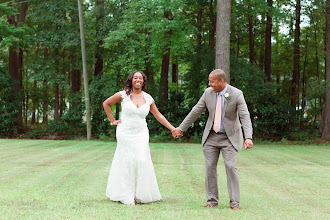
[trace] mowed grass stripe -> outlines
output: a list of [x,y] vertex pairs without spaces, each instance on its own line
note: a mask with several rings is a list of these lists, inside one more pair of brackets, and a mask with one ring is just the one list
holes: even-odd
[[328,210],[330,197],[328,189],[329,175],[329,146],[285,146],[255,145],[253,150],[239,152],[238,165],[241,187],[241,211],[237,212],[230,210],[226,182],[226,176],[222,156],[220,156],[218,168],[219,198],[219,206],[212,210],[200,207],[206,203],[204,183],[204,159],[201,144],[150,143],[151,153],[163,201],[129,207],[117,202],[111,202],[105,195],[107,181],[116,143],[96,141],[57,141],[19,140],[15,145],[15,140],[0,140],[0,149],[8,158],[2,156],[0,162],[0,180],[7,180],[0,182],[0,211],[4,219],[61,219],[65,218],[76,219],[164,219],[329,219],[330,215]]
[[[81,144],[79,142],[73,143],[68,148],[67,143],[63,142],[58,143],[59,147],[64,147],[60,145],[65,143],[65,148],[60,151],[52,151],[52,149],[55,149],[56,143],[52,142],[45,143],[46,146],[40,145],[38,149],[28,154],[26,152],[22,152],[20,158],[16,160],[10,160],[9,166],[19,168],[13,172],[9,174],[5,172],[6,181],[17,181],[19,178],[22,182],[27,183],[25,178],[33,178],[34,173],[38,176],[38,171],[43,172],[45,175],[49,173],[53,172],[59,167],[64,166],[69,163],[69,164],[79,159],[81,150],[81,149],[77,147]],[[88,158],[89,151],[86,156]]]
[[[97,147],[92,145],[82,150],[73,145],[79,144],[81,143],[74,143],[70,148],[66,148],[66,151],[57,155],[56,161],[52,160],[46,161],[50,163],[45,168],[51,168],[51,170],[42,168],[43,175],[36,176],[31,176],[28,181],[24,181],[25,185],[21,190],[17,191],[18,196],[17,200],[25,200],[25,204],[31,204],[31,206],[41,202],[43,203],[47,201],[47,206],[58,203],[57,207],[61,210],[69,210],[76,205],[73,201],[77,198],[82,196],[87,189],[81,186],[84,186],[83,182],[86,178],[86,174],[85,170],[90,170],[91,168],[89,165],[104,156],[103,152],[97,151]],[[21,211],[22,216],[30,207],[24,206],[28,209],[23,208]],[[67,151],[68,152],[67,157],[63,157]],[[45,165],[45,161],[40,162]],[[57,164],[61,164],[60,166],[56,167]],[[71,193],[76,191],[80,193]],[[90,148],[96,149],[94,151]],[[32,197],[28,195],[34,195]]]
[[[260,154],[260,152],[256,151],[251,152],[249,164],[240,173],[244,180],[249,180],[246,182],[240,182],[243,189],[248,188],[247,192],[253,191],[257,191],[261,194],[252,194],[248,195],[248,198],[254,198],[253,201],[255,201],[254,205],[265,207],[275,207],[281,204],[287,207],[292,212],[298,213],[302,210],[308,210],[314,213],[318,212],[319,217],[324,217],[325,212],[319,212],[320,208],[319,204],[324,202],[327,203],[320,195],[314,195],[318,190],[320,182],[315,179],[315,181],[311,181],[315,173],[319,173],[319,171],[327,169],[319,165],[298,157],[298,156],[290,158],[290,163],[285,163],[288,159],[282,153],[284,149],[279,149],[277,154],[274,150],[271,154],[267,153],[267,158],[270,164],[264,163],[259,164],[260,158],[264,158],[266,157],[255,157],[255,154]],[[303,212],[302,212],[300,217],[304,219]],[[278,161],[282,158],[282,164]],[[257,159],[253,161],[252,157]],[[305,167],[308,169],[301,169]],[[281,212],[276,213],[280,214]]]

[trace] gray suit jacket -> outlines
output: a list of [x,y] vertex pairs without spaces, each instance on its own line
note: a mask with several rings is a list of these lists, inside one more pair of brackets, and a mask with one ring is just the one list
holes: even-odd
[[[242,129],[243,128],[245,138],[252,138],[252,125],[249,112],[242,91],[232,86],[228,85],[227,90],[229,94],[230,100],[225,99],[222,114],[222,122],[229,140],[231,142],[235,149],[240,150],[244,143]],[[210,86],[204,92],[198,103],[194,106],[190,112],[186,117],[179,127],[182,131],[186,131],[189,127],[201,114],[206,107],[208,109],[209,113],[208,119],[205,128],[202,139],[202,145],[204,145],[207,138],[210,132],[213,128],[213,124],[215,112],[216,104],[216,94]]]

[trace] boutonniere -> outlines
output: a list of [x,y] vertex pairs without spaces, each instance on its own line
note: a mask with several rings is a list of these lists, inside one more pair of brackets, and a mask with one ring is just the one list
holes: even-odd
[[225,93],[224,96],[226,100],[230,100],[230,96],[229,93]]

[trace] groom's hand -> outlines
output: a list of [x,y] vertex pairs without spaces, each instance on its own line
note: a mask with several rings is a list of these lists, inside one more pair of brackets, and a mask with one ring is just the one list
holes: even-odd
[[246,139],[244,143],[244,144],[246,150],[250,148],[252,148],[253,144],[252,140],[250,139]]
[[176,128],[172,131],[172,136],[175,138],[179,138],[183,136],[183,133],[178,127]]

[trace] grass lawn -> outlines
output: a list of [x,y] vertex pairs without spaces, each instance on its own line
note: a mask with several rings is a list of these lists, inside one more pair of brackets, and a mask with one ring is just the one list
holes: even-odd
[[112,142],[92,141],[13,140],[0,139],[0,219],[186,219],[330,219],[330,165],[330,145],[321,146],[261,145],[255,145],[253,149],[248,151],[240,150],[238,158],[238,166],[240,178],[241,194],[240,211],[234,211],[229,208],[229,201],[226,184],[226,179],[223,161],[219,161],[218,174],[220,200],[218,208],[208,209],[201,208],[206,204],[206,198],[204,190],[204,159],[200,144],[151,143],[150,148],[163,201],[149,204],[140,204],[130,207],[117,202],[111,202],[105,195],[107,180],[116,144]]

